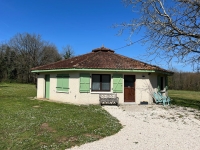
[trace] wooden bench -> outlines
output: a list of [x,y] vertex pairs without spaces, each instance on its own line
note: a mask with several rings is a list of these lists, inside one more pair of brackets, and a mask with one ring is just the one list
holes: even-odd
[[118,106],[119,102],[119,97],[118,99],[117,94],[109,93],[101,93],[103,94],[99,94],[99,97],[100,105],[107,104],[114,104]]

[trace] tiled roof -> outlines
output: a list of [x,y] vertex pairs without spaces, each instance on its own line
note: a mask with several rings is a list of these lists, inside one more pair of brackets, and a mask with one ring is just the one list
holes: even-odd
[[122,70],[153,70],[162,71],[170,73],[173,73],[157,66],[151,65],[134,59],[127,57],[114,53],[114,51],[104,47],[100,47],[100,48],[95,49],[90,53],[89,53],[71,58],[53,63],[37,67],[31,69],[34,70],[43,70],[62,69],[73,69],[71,68],[80,69],[103,69]]

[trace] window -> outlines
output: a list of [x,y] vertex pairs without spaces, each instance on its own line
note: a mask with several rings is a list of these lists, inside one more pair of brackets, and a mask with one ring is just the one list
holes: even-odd
[[57,77],[57,87],[56,88],[57,92],[68,92],[69,90],[69,75],[67,74],[58,74]]
[[92,77],[92,91],[110,91],[110,84],[111,76],[108,74],[93,74]]

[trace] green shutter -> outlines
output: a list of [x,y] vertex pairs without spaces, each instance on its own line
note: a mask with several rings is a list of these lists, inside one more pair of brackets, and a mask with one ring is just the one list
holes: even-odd
[[60,77],[57,77],[57,85],[56,90],[58,91],[62,91],[62,77],[58,76]]
[[161,77],[159,76],[157,76],[157,85],[158,91],[160,91],[161,85]]
[[63,77],[62,90],[62,91],[67,92],[69,91],[69,76],[68,75],[64,75]]
[[113,74],[113,92],[116,93],[122,93],[123,91],[123,75],[121,74]]
[[90,92],[90,74],[84,73],[85,74],[80,74],[80,93],[86,93]]
[[68,92],[69,90],[69,75],[67,74],[58,74],[57,77],[57,85],[56,90],[62,92]]

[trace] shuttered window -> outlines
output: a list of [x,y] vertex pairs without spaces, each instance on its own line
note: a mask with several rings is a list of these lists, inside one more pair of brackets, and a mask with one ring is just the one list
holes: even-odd
[[56,88],[57,92],[68,92],[69,90],[69,75],[67,74],[57,74],[57,87]]
[[90,74],[84,73],[82,74],[80,74],[80,87],[79,90],[80,88],[80,93],[86,93],[90,92]]
[[123,75],[121,74],[113,74],[113,92],[116,93],[122,93],[123,91]]

